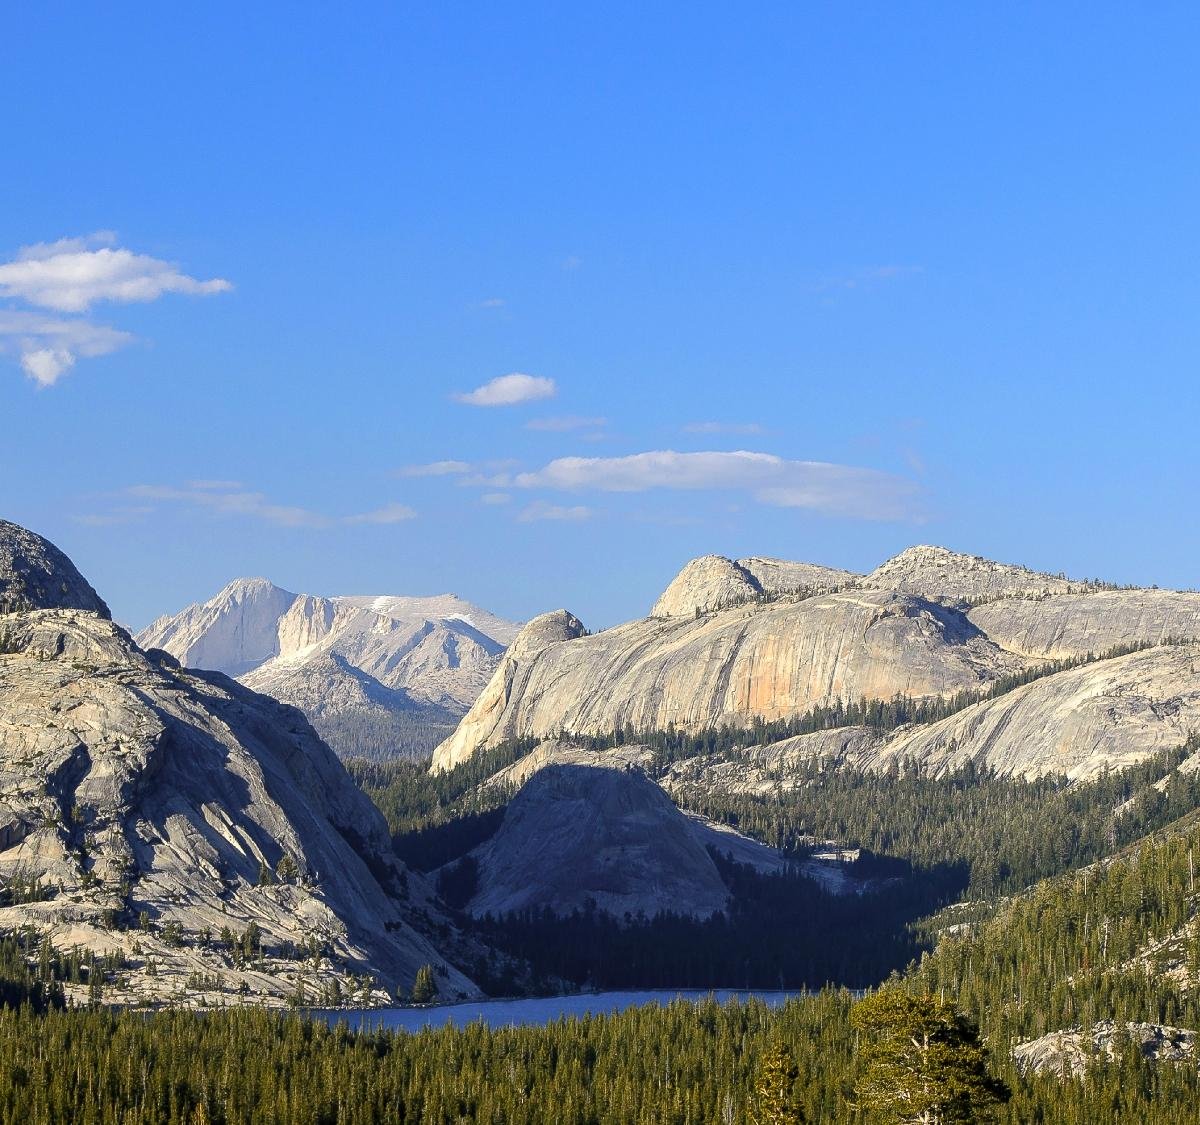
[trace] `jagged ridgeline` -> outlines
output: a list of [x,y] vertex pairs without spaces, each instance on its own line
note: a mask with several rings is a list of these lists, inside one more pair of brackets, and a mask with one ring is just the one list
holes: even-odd
[[445,995],[475,995],[475,985],[449,963],[427,935],[441,924],[443,950],[454,940],[423,882],[395,857],[384,821],[299,711],[256,693],[219,673],[187,671],[162,650],[143,650],[109,618],[108,610],[66,557],[45,540],[11,523],[0,526],[0,653],[0,929],[51,935],[56,946],[119,958],[120,968],[108,972],[106,998],[128,1004],[150,999],[212,1004],[242,999],[278,1004],[357,997],[378,1003],[409,987],[422,965],[435,966]]
[[431,597],[297,595],[261,578],[236,579],[209,600],[156,620],[136,637],[141,647],[165,649],[186,667],[222,672],[303,711],[321,735],[341,757],[424,757],[448,735],[490,677],[518,626],[450,594]]

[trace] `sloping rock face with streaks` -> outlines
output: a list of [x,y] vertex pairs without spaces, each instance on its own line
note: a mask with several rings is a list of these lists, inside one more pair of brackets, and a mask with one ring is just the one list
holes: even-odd
[[1017,598],[983,604],[968,611],[969,620],[1004,648],[1027,657],[1041,659],[1099,655],[1120,646],[1139,644],[1159,645],[1173,639],[1200,639],[1200,593],[1156,590],[1111,591],[1101,590],[1033,599]]
[[872,769],[914,763],[938,773],[971,761],[1004,774],[1086,778],[1179,745],[1200,728],[1196,643],[1200,638],[1200,593],[1127,589],[1063,578],[932,547],[913,547],[860,579],[842,570],[824,573],[838,593],[769,597],[762,577],[769,562],[778,591],[817,568],[775,560],[700,558],[685,568],[655,605],[655,615],[590,636],[579,629],[529,633],[456,730],[435,752],[434,769],[449,768],[477,751],[516,737],[651,731],[669,727],[691,731],[796,717],[817,705],[894,697],[933,698],[984,690],[1011,673],[1039,671],[1049,659],[1104,657],[1054,674],[930,724],[882,734],[866,730],[824,731],[753,751],[762,761],[746,756],[744,774],[727,762],[674,766],[665,784],[687,773],[689,785],[708,766],[744,792],[766,785],[781,769],[797,778],[816,761]]
[[162,617],[137,635],[141,646],[166,650],[187,667],[226,672],[254,688],[301,707],[317,723],[342,756],[385,756],[390,738],[396,753],[427,754],[477,697],[493,673],[518,627],[452,595],[429,597],[322,597],[294,594],[259,578],[234,580],[207,603],[191,606],[173,617]]
[[[15,901],[0,909],[0,928],[33,924],[60,945],[124,951],[132,960],[126,1001],[153,999],[218,1002],[245,998],[276,1004],[305,990],[310,1003],[350,996],[368,975],[386,992],[410,985],[421,964],[436,965],[445,994],[477,992],[410,923],[431,907],[428,889],[395,860],[384,821],[298,711],[251,692],[221,674],[184,672],[166,653],[140,651],[125,633],[96,611],[84,590],[81,607],[34,610],[0,616],[0,872]],[[253,922],[260,935],[248,958],[236,960],[218,936],[227,926],[241,939]]]
[[800,714],[816,705],[861,698],[890,698],[898,693],[919,697],[973,689],[1023,665],[1021,659],[999,649],[956,611],[914,597],[873,590],[857,590],[800,600],[724,610],[696,618],[645,619],[592,635],[535,640],[522,634],[508,657],[451,738],[435,751],[434,768],[448,768],[480,749],[514,737],[609,733],[618,727],[637,731],[667,728],[703,729]]

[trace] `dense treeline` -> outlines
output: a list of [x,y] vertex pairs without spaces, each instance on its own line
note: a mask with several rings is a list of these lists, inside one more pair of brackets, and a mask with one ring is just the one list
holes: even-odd
[[[15,1125],[199,1125],[361,1125],[382,1122],[596,1125],[718,1123],[749,1125],[757,1119],[756,1081],[764,1055],[782,1043],[794,1064],[792,1095],[807,1121],[857,1124],[869,1121],[854,1106],[854,1085],[862,1072],[861,1049],[849,1019],[852,997],[829,990],[770,1012],[763,1004],[681,1003],[525,1028],[447,1027],[418,1033],[354,1032],[297,1016],[283,1017],[255,1009],[200,1014],[178,1011],[150,1015],[78,1009],[37,1015],[29,1008],[0,1010],[0,1071],[11,1078],[0,1086],[0,1122]],[[1147,1065],[1133,1053],[1081,1080],[1046,1077],[1022,1079],[995,1049],[993,1063],[1013,1088],[1013,1101],[997,1115],[1005,1123],[1193,1125],[1200,1105],[1200,1082],[1195,1065]]]
[[426,761],[436,746],[452,733],[461,715],[444,708],[430,705],[409,711],[363,710],[339,714],[318,715],[311,720],[315,731],[343,758],[351,757],[379,761],[396,758]]
[[[870,987],[907,964],[923,950],[912,923],[943,904],[933,880],[890,879],[869,894],[834,894],[798,870],[767,875],[712,853],[731,895],[727,910],[704,920],[665,911],[650,919],[641,915],[616,918],[594,909],[579,910],[561,918],[549,910],[527,910],[474,922],[474,928],[489,945],[530,963],[536,971],[534,987],[561,988],[561,981],[603,989],[636,988],[695,988],[798,989],[833,982],[853,988]],[[474,970],[504,993],[504,983],[481,964]]]
[[723,793],[701,783],[680,785],[673,793],[677,803],[789,852],[803,854],[812,840],[830,840],[908,861],[940,884],[941,894],[952,895],[966,889],[974,897],[1016,892],[1040,879],[1092,863],[1200,807],[1200,773],[1178,767],[1200,749],[1200,738],[1192,737],[1184,746],[1086,783],[1071,784],[1061,776],[1034,780],[997,776],[969,764],[953,774],[930,778],[915,772],[811,769],[787,775],[787,787],[765,796]]

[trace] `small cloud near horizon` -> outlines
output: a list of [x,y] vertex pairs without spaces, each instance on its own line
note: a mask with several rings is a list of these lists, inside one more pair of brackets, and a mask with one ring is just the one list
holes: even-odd
[[559,433],[582,429],[598,428],[607,425],[607,418],[600,416],[595,417],[579,416],[559,416],[532,419],[526,422],[524,428],[535,431]]
[[468,473],[471,468],[469,463],[458,460],[443,460],[424,464],[409,465],[397,470],[397,475],[403,477],[430,477],[463,474]]
[[715,434],[756,435],[766,433],[765,428],[757,423],[733,423],[712,421],[686,423],[682,428],[684,432],[699,434]]
[[469,392],[457,393],[452,396],[455,401],[468,405],[480,407],[491,407],[515,405],[554,397],[557,393],[557,385],[553,379],[514,372],[493,379]]
[[518,522],[555,521],[567,521],[576,522],[586,520],[592,517],[594,510],[589,507],[581,505],[569,506],[560,506],[538,499],[525,507],[517,516]]

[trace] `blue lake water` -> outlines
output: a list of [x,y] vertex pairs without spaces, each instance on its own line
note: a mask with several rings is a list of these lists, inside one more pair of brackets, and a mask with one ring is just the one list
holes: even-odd
[[353,1029],[390,1029],[416,1032],[427,1026],[438,1027],[450,1024],[461,1028],[480,1020],[492,1027],[543,1025],[563,1017],[581,1017],[588,1014],[604,1014],[652,1004],[665,1005],[676,999],[698,1002],[714,996],[718,1002],[741,1001],[756,998],[774,1008],[803,993],[796,991],[672,990],[642,991],[622,991],[523,999],[482,1001],[417,1008],[410,1007],[362,1010],[324,1010],[311,1013],[332,1023],[344,1021]]

